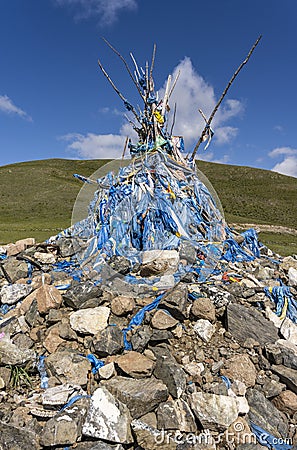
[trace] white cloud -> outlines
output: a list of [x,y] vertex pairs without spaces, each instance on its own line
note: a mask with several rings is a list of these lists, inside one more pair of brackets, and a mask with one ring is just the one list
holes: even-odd
[[226,154],[225,154],[220,158],[215,158],[214,152],[210,151],[211,152],[207,152],[200,154],[198,160],[223,164],[228,164],[226,163],[230,162],[230,156]]
[[294,149],[290,147],[278,147],[269,152],[269,156],[274,158],[275,157],[281,156],[284,155],[288,156],[292,155],[296,155],[297,151],[297,149]]
[[106,107],[100,107],[98,110],[99,113],[105,115],[123,116],[123,110],[120,110],[116,108],[111,108],[108,106],[104,106]]
[[72,150],[82,158],[101,159],[108,159],[119,158],[123,151],[125,139],[125,136],[121,135],[110,134],[102,135],[98,135],[91,133],[87,133],[86,135],[75,133],[71,133],[59,138],[69,142],[68,149]]
[[222,127],[219,127],[215,128],[215,130],[216,142],[220,145],[226,144],[236,137],[238,133],[238,129],[234,127],[226,126]]
[[279,157],[283,157],[283,160],[277,163],[271,170],[279,173],[297,178],[297,149],[289,147],[279,147],[272,150],[268,155],[273,158]]
[[[198,140],[205,124],[205,123],[198,111],[200,108],[208,119],[217,102],[213,87],[204,80],[195,70],[189,57],[185,57],[176,67],[172,74],[173,81],[180,70],[180,75],[170,100],[171,111],[173,110],[175,101],[177,105],[176,124],[174,128],[174,134],[183,135],[186,143],[186,148],[189,148],[194,142]],[[229,99],[220,107],[212,123],[215,132],[214,139],[219,144],[224,144],[228,142],[236,136],[237,132],[237,128],[222,126],[226,121],[239,115],[244,109],[243,105],[240,101],[233,99]],[[164,95],[165,85],[160,91],[161,98]]]
[[87,19],[91,17],[98,17],[100,24],[105,25],[109,25],[113,23],[117,20],[119,13],[123,10],[135,10],[137,7],[137,0],[54,0],[57,5],[62,6],[66,6],[70,7],[74,12],[74,16],[76,20]]
[[5,95],[1,96],[0,97],[0,111],[6,114],[11,115],[16,115],[22,118],[31,122],[32,122],[32,118],[23,110],[19,107],[17,107],[9,97]]
[[284,131],[284,127],[281,125],[275,125],[274,128],[274,130],[281,132],[283,132]]

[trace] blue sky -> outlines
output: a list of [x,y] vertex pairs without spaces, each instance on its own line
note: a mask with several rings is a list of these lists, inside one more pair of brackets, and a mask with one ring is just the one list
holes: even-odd
[[207,160],[274,170],[297,177],[296,107],[297,103],[297,3],[292,0],[248,0],[177,1],[135,0],[1,0],[0,5],[0,165],[36,159],[57,158],[114,158],[121,154],[125,137],[129,133],[124,106],[99,69],[97,62],[99,58],[120,90],[131,103],[138,105],[137,93],[121,61],[106,45],[100,37],[105,36],[133,66],[128,53],[132,52],[140,66],[151,60],[153,45],[157,44],[157,50],[154,74],[156,88],[162,90],[168,75],[180,70],[181,74],[172,97],[172,106],[177,103],[175,134],[184,134],[187,150],[191,151],[199,137],[203,125],[198,109],[209,115],[233,73],[246,56],[253,43],[259,35],[263,36],[251,59],[236,79],[213,122],[214,137],[206,152],[201,145],[198,157]]

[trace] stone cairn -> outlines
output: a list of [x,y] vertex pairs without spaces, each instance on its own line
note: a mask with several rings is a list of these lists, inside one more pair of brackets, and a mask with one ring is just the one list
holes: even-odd
[[[221,267],[222,272],[212,277],[212,282],[196,283],[192,280],[183,280],[167,291],[155,308],[147,308],[156,298],[156,292],[141,291],[141,285],[131,285],[129,291],[121,279],[114,279],[105,285],[96,285],[89,281],[70,281],[67,272],[57,270],[58,264],[71,256],[73,249],[69,238],[60,238],[59,245],[35,243],[33,239],[26,239],[1,247],[2,256],[0,280],[0,449],[50,448],[65,449],[182,449],[265,448],[273,441],[276,449],[289,448],[297,443],[296,427],[297,415],[297,333],[292,312],[297,292],[297,258],[292,256],[283,258],[262,247],[262,256],[249,262],[224,262]],[[168,253],[160,255],[161,264],[146,265],[146,274],[154,277],[158,266],[159,273],[166,274]],[[281,311],[273,293],[284,285],[288,286]],[[125,271],[127,261],[121,256],[112,261],[118,273]],[[143,310],[143,320],[140,325],[129,327],[132,319]]]

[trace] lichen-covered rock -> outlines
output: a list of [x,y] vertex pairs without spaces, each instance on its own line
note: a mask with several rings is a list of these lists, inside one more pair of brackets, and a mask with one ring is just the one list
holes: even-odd
[[3,365],[21,366],[29,363],[33,364],[36,358],[36,352],[32,349],[21,349],[10,340],[8,339],[0,339],[0,364]]
[[112,442],[128,444],[133,442],[130,425],[132,420],[127,406],[118,400],[104,387],[100,387],[92,394],[90,407],[87,416],[83,425],[83,435],[95,438],[104,439]]
[[82,426],[88,410],[90,399],[84,397],[77,400],[75,403],[64,410],[59,412],[53,417],[46,422],[41,435],[41,443],[44,447],[63,445],[73,445],[82,434]]
[[16,303],[20,300],[29,295],[33,288],[29,285],[17,283],[9,285],[3,285],[0,291],[0,300],[2,304],[6,304],[11,305]]
[[116,398],[127,405],[133,418],[138,418],[151,411],[162,402],[166,401],[168,397],[168,391],[166,385],[152,377],[145,379],[134,379],[119,376],[105,382],[104,385]]
[[254,386],[257,378],[257,373],[256,369],[254,365],[248,356],[249,355],[236,355],[229,359],[224,363],[224,367],[220,371],[221,375],[227,376],[231,381],[238,380],[244,383],[248,388]]
[[76,384],[82,386],[86,386],[88,379],[88,374],[91,368],[91,364],[88,359],[84,357],[77,353],[68,351],[58,351],[53,353],[46,358],[45,361],[46,368],[52,376],[54,376],[62,382],[67,383],[71,383]]
[[182,399],[175,400],[169,400],[159,405],[157,411],[158,429],[164,429],[169,430],[173,429],[178,430],[182,432],[196,432],[197,428],[194,416],[190,408],[186,402]]
[[177,320],[168,313],[163,310],[160,309],[155,312],[152,318],[151,322],[151,326],[159,330],[165,330],[171,328],[173,328],[178,322]]
[[153,370],[155,365],[154,361],[137,352],[131,351],[117,358],[116,363],[123,372],[130,376],[134,378],[146,378],[151,376]]
[[238,416],[238,406],[235,398],[223,395],[219,395],[202,392],[194,392],[189,397],[190,406],[195,415],[202,425],[204,429],[207,429],[217,431],[223,431],[231,425],[235,421]]
[[72,329],[80,333],[85,334],[90,334],[94,335],[106,328],[108,324],[108,320],[110,313],[110,308],[103,306],[99,306],[99,307],[83,309],[71,313],[70,318],[70,324]]
[[100,331],[95,333],[96,334],[92,340],[91,348],[93,352],[94,352],[100,357],[105,357],[109,355],[113,355],[121,353],[124,347],[123,334],[119,327],[115,325],[111,325]]

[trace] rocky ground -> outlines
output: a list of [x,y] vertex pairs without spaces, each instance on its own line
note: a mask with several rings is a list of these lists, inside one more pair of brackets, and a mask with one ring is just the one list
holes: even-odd
[[[58,247],[36,243],[29,239],[2,247],[0,273],[0,450],[21,450],[48,448],[85,450],[138,449],[267,449],[267,440],[279,449],[297,445],[297,327],[289,317],[277,317],[275,304],[265,293],[263,288],[279,286],[281,281],[289,287],[293,298],[297,299],[297,257],[281,258],[268,252],[260,258],[248,263],[220,263],[219,272],[206,283],[197,283],[191,276],[165,292],[156,308],[148,308],[141,324],[133,327],[129,325],[135,314],[154,301],[160,292],[126,284],[115,278],[104,285],[70,279],[66,271],[56,271],[55,263],[71,256],[71,247],[65,238]],[[125,262],[121,257],[115,264],[119,273]],[[126,351],[124,336],[132,348]]]

